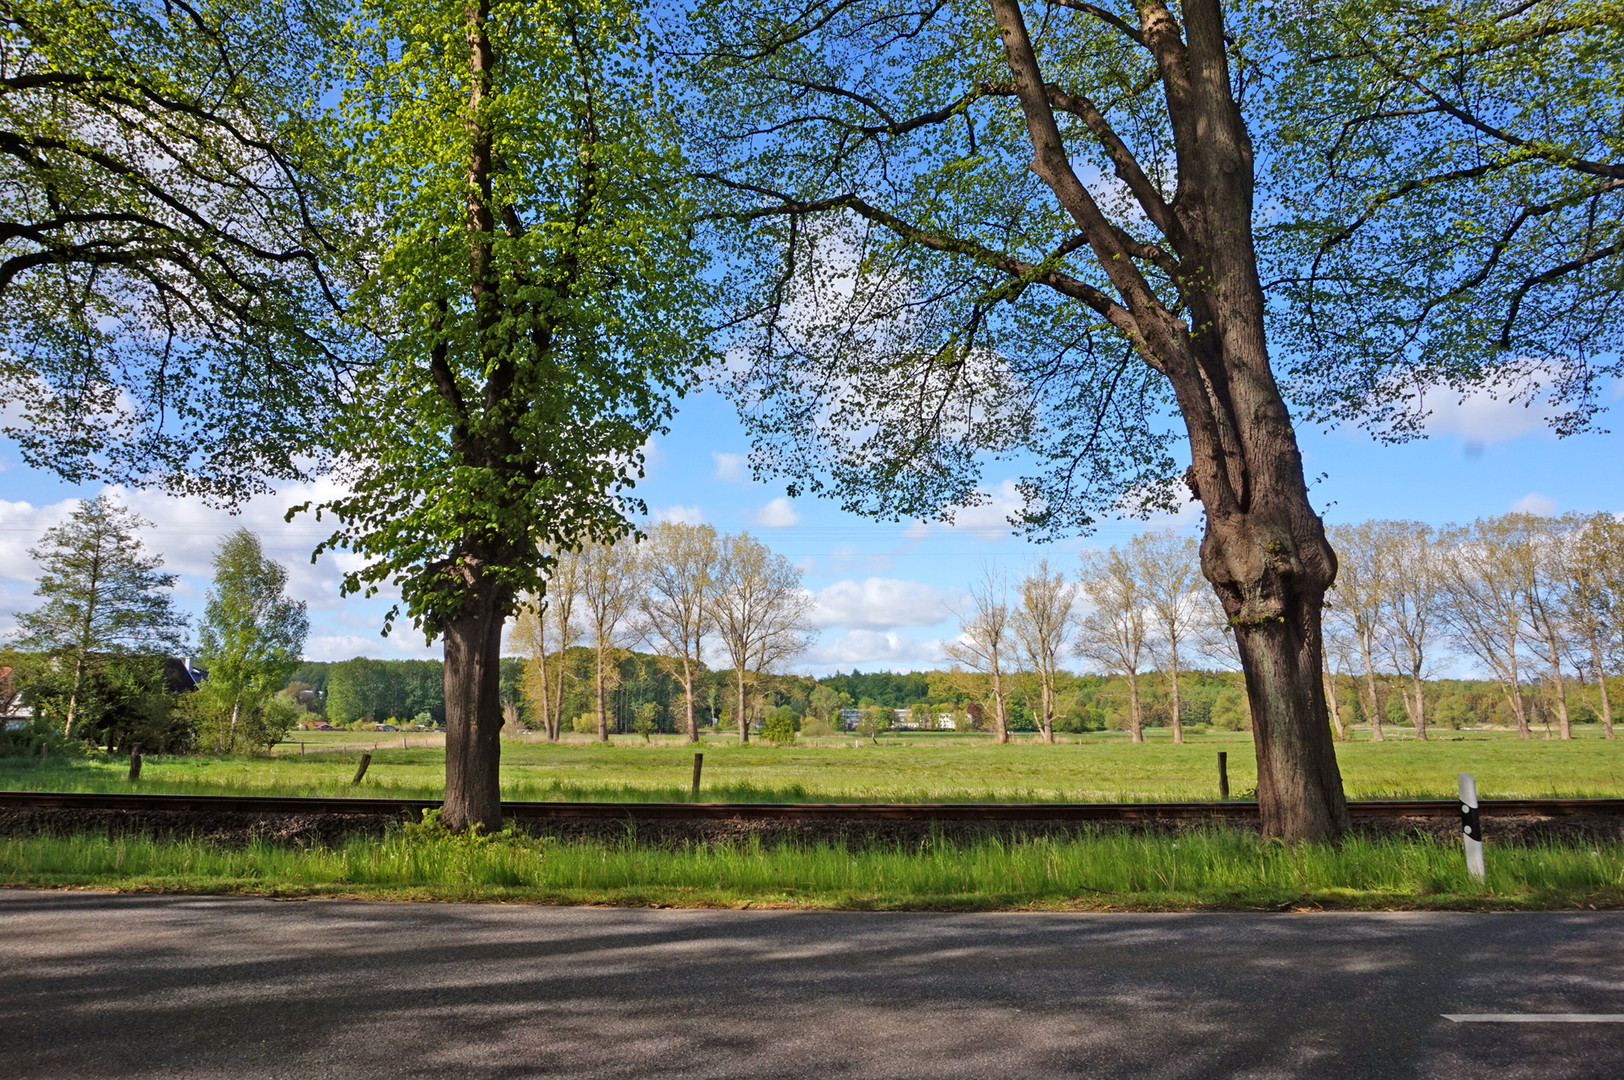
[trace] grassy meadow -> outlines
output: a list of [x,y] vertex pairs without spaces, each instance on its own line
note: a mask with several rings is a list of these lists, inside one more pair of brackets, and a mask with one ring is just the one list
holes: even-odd
[[[742,747],[730,736],[705,736],[702,801],[1139,801],[1217,799],[1216,751],[1227,751],[1232,796],[1247,797],[1255,786],[1255,761],[1249,733],[1194,734],[1180,747],[1159,729],[1138,747],[1116,732],[1064,737],[1053,747],[1026,738],[1002,747],[979,735],[892,734],[876,745],[846,736],[803,740],[783,748],[757,742]],[[443,789],[443,747],[399,745],[382,736],[362,785],[350,786],[360,752],[355,733],[322,733],[326,739],[305,736],[307,753],[285,746],[268,756],[146,758],[141,781],[130,784],[125,760],[106,758],[0,759],[0,789],[302,795],[330,794],[438,798]],[[1459,772],[1473,772],[1482,797],[1624,796],[1624,740],[1604,741],[1597,731],[1582,727],[1572,742],[1538,738],[1525,742],[1504,731],[1440,731],[1424,743],[1400,733],[1384,743],[1356,740],[1337,747],[1347,793],[1353,798],[1453,798]],[[694,747],[669,736],[647,745],[637,736],[617,736],[610,746],[575,738],[560,744],[503,740],[502,771],[504,797],[513,800],[687,800]]]

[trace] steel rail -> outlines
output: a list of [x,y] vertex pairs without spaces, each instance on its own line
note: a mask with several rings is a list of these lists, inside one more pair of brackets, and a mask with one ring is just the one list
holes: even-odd
[[[1256,820],[1259,806],[1255,801],[1234,800],[1223,802],[1066,803],[709,803],[687,802],[503,802],[503,813],[512,818],[645,821],[668,820],[892,821],[1092,821],[1201,819]],[[352,797],[244,796],[177,794],[0,791],[0,809],[21,808],[269,814],[378,814],[412,818],[442,805],[440,800]],[[1624,815],[1624,798],[1486,799],[1479,806],[1482,817]],[[1348,803],[1353,819],[1406,817],[1447,818],[1458,816],[1461,804],[1453,800],[1361,800]]]

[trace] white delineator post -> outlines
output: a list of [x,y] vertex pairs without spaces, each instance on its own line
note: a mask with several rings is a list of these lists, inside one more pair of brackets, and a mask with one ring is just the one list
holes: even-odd
[[1469,874],[1477,881],[1485,881],[1486,871],[1478,802],[1474,775],[1467,773],[1458,774],[1465,859]]

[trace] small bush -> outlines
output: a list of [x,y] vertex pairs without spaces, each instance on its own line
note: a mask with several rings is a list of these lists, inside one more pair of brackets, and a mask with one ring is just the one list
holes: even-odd
[[577,734],[593,734],[597,732],[597,724],[596,717],[590,714],[580,714],[571,721],[571,727]]
[[795,736],[794,720],[790,717],[778,715],[771,715],[763,724],[762,735],[764,739],[777,745],[787,745],[793,743]]

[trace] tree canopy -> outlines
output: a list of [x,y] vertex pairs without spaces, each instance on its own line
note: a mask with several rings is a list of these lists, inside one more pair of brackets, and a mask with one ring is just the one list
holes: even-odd
[[76,482],[95,479],[163,487],[228,504],[268,489],[273,480],[306,478],[321,461],[321,432],[338,378],[355,350],[334,316],[342,306],[342,177],[321,126],[319,101],[330,11],[324,0],[289,5],[260,0],[6,0],[0,4],[0,408],[0,432],[17,443],[25,462]]
[[1300,5],[1257,4],[1242,51],[1254,60],[1260,125],[1271,140],[1264,183],[1272,206],[1261,230],[1266,272],[1277,297],[1275,335],[1283,350],[1288,387],[1308,418],[1333,423],[1356,418],[1384,438],[1420,435],[1430,406],[1443,397],[1481,387],[1545,409],[1560,434],[1583,429],[1604,404],[1610,379],[1624,372],[1624,311],[1624,6],[1614,0],[1461,0],[1420,4],[1378,0],[1314,0]]
[[380,336],[380,359],[355,377],[356,407],[344,410],[333,430],[347,492],[316,509],[340,520],[320,549],[349,548],[365,560],[343,580],[345,593],[398,585],[407,616],[429,636],[445,636],[448,824],[500,826],[497,735],[502,725],[498,673],[502,626],[525,594],[544,595],[551,552],[623,536],[641,505],[629,492],[642,473],[643,445],[666,421],[700,357],[701,260],[685,224],[693,215],[680,148],[660,88],[642,61],[638,11],[620,0],[482,0],[466,5],[440,0],[369,0],[350,27],[343,112],[364,235],[359,248],[373,255],[355,294],[357,317]]

